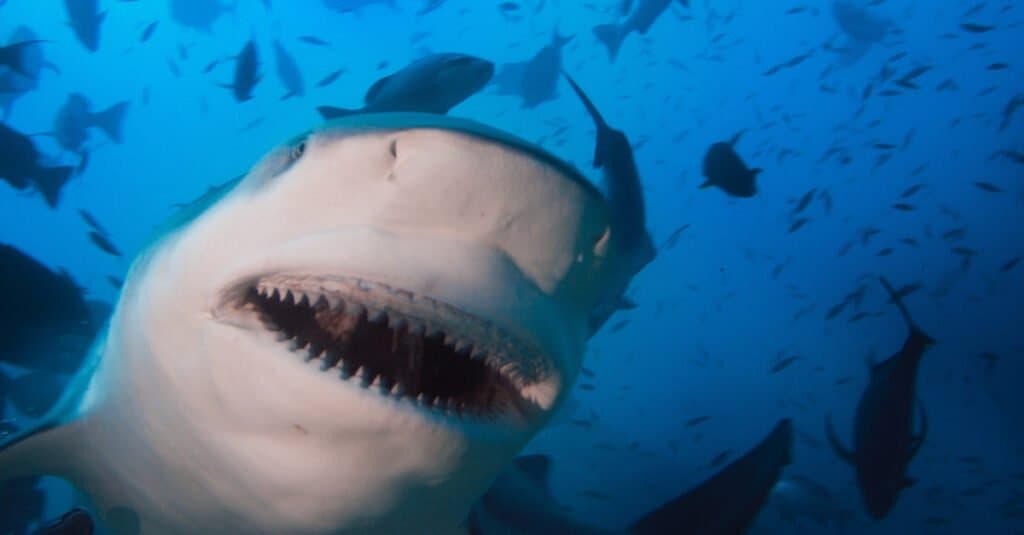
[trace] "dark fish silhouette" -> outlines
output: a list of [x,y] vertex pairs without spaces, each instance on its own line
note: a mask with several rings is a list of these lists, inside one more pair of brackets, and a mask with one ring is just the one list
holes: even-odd
[[119,257],[123,255],[110,241],[106,236],[96,231],[90,231],[89,234],[90,240],[99,248],[103,251],[113,256]]
[[551,41],[527,61],[505,63],[494,78],[497,94],[521,96],[521,108],[533,108],[542,103],[557,98],[557,83],[561,72],[562,58],[562,48],[575,37],[573,36],[561,36],[556,29],[552,34]]
[[[632,146],[623,132],[613,129],[603,118],[596,107],[573,79],[565,74],[567,80],[588,111],[597,128],[593,165],[604,170],[605,190],[612,216],[613,228],[619,233],[615,242],[626,259],[625,269],[630,276],[624,278],[625,283],[654,259],[656,252],[654,245],[646,226],[646,214],[643,193],[634,159]],[[602,301],[602,305],[597,306],[591,316],[591,328],[596,332],[621,304],[626,288],[609,288],[610,297]]]
[[228,11],[235,9],[238,1],[229,3],[222,0],[170,0],[170,8],[171,16],[177,24],[197,30],[212,35],[212,27],[215,21]]
[[[638,0],[634,9],[622,23],[599,25],[593,28],[594,35],[607,49],[609,61],[614,62],[622,43],[627,36],[634,31],[642,35],[646,34],[652,25],[657,19],[668,7],[673,0]],[[681,4],[688,7],[690,0],[678,0]]]
[[718,187],[731,196],[748,198],[754,196],[758,190],[754,181],[762,169],[758,168],[748,168],[736,152],[734,148],[742,133],[742,132],[735,135],[730,141],[714,143],[709,149],[704,159],[703,166],[703,173],[707,180],[698,187],[705,188],[714,186]]
[[69,166],[47,167],[40,164],[41,156],[30,138],[0,122],[0,177],[15,189],[23,190],[31,186],[41,193],[50,208],[55,208],[59,201],[61,189],[74,172],[74,168]]
[[96,318],[83,296],[83,291],[66,272],[55,272],[15,247],[0,243],[0,293],[10,303],[18,303],[17,307],[12,306],[0,307],[0,361],[29,369],[66,374],[75,371],[101,320]]
[[286,100],[291,97],[304,95],[305,85],[301,71],[296,61],[288,52],[279,41],[274,41],[274,46],[278,78],[287,91],[281,100]]
[[469,55],[454,53],[440,53],[430,55],[415,61],[396,72],[377,80],[368,90],[364,99],[365,106],[360,109],[349,109],[327,106],[321,106],[316,109],[327,120],[359,113],[411,111],[444,114],[483,88],[493,75],[494,65],[489,61]]
[[873,518],[883,518],[889,514],[903,489],[910,487],[915,481],[906,474],[908,466],[924,442],[927,432],[927,418],[923,405],[920,411],[921,431],[913,435],[914,406],[916,401],[915,386],[917,372],[922,355],[935,341],[916,326],[897,292],[883,277],[881,282],[899,309],[909,328],[910,332],[901,349],[884,361],[871,366],[869,383],[858,404],[855,417],[853,451],[846,449],[839,439],[832,424],[830,416],[826,418],[826,431],[830,444],[838,456],[855,468],[858,484],[868,512]]
[[64,0],[65,7],[68,15],[70,25],[79,41],[90,51],[95,52],[99,46],[100,26],[106,14],[98,12],[97,0]]
[[41,40],[27,40],[0,47],[0,65],[8,68],[22,75],[34,78],[35,74],[31,70],[26,64],[26,58],[25,53],[28,48],[35,44],[45,42]]
[[784,467],[790,464],[793,439],[793,426],[790,418],[779,421],[769,435],[751,450],[693,489],[669,502],[630,526],[629,532],[637,535],[690,534],[738,535],[746,533],[758,513],[767,500]]
[[97,128],[104,132],[112,141],[118,143],[122,141],[121,129],[125,114],[129,105],[128,101],[121,101],[104,110],[96,112],[91,111],[91,105],[89,101],[84,95],[77,93],[71,93],[58,111],[54,121],[53,134],[55,138],[64,149],[80,153],[84,151],[84,144],[88,136],[87,128]]
[[261,76],[259,69],[260,64],[256,47],[253,40],[249,40],[238,55],[234,58],[236,62],[233,82],[230,84],[221,84],[221,86],[232,90],[233,95],[237,101],[242,102],[249,101],[252,97],[252,91],[260,80]]

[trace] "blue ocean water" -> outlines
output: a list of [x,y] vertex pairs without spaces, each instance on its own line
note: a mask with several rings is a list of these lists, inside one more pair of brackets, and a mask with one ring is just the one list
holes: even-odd
[[[562,414],[525,449],[553,456],[552,493],[581,520],[615,528],[710,476],[725,462],[752,447],[780,417],[794,418],[798,438],[786,476],[805,476],[824,486],[848,533],[1017,533],[1024,530],[1024,395],[1018,385],[1024,377],[1024,268],[1013,261],[1024,254],[1024,110],[1014,109],[1024,97],[1024,7],[1015,1],[876,1],[859,4],[885,27],[880,40],[857,38],[871,24],[840,21],[831,2],[674,1],[645,32],[628,35],[613,62],[591,29],[624,19],[644,1],[471,0],[371,2],[350,12],[331,11],[329,1],[239,0],[223,11],[198,1],[211,20],[206,29],[176,21],[168,1],[103,1],[98,48],[92,52],[74,36],[62,1],[10,0],[0,4],[0,42],[7,44],[18,26],[31,28],[48,63],[34,88],[6,107],[3,121],[32,137],[49,164],[78,165],[82,158],[47,135],[69,93],[85,95],[94,111],[128,101],[120,144],[93,128],[84,144],[88,165],[65,186],[54,210],[33,191],[0,186],[0,241],[14,245],[53,267],[65,267],[92,298],[113,302],[117,293],[106,277],[121,277],[154,228],[180,204],[245,171],[266,151],[320,122],[316,105],[358,107],[372,82],[431,52],[464,52],[504,65],[529,60],[557,34],[574,37],[562,48],[561,67],[582,85],[612,126],[625,132],[633,144],[658,257],[635,277],[628,295],[637,308],[617,312],[590,342],[586,368]],[[824,438],[824,417],[831,412],[844,441],[849,444],[855,405],[868,380],[867,358],[880,360],[899,350],[907,329],[874,277],[880,274],[899,286],[921,285],[904,299],[919,326],[939,341],[923,358],[916,388],[929,416],[929,435],[908,472],[916,480],[885,520],[867,518],[849,466],[837,459]],[[559,79],[556,92],[532,108],[490,86],[450,111],[536,141],[599,183],[601,174],[591,166],[595,127],[566,83]],[[735,149],[750,166],[762,168],[755,198],[732,198],[717,188],[702,189],[702,161],[710,145],[740,133]],[[263,74],[249,101],[237,102],[228,89],[238,51],[251,39],[257,46]],[[750,533],[843,532],[805,517],[791,523],[770,500]],[[273,43],[277,40],[293,55],[305,80],[305,95],[280,100],[288,92],[277,77]],[[98,216],[124,257],[106,255],[91,242],[78,208]],[[863,301],[829,313],[862,287]],[[340,69],[344,72],[321,88],[316,83]],[[810,205],[794,213],[810,190]],[[796,356],[778,372],[772,366]]]

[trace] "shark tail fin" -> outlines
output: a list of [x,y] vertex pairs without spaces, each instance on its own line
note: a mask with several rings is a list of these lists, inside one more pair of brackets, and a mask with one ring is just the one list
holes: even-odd
[[68,166],[62,166],[58,167],[41,167],[34,177],[34,181],[36,188],[43,196],[46,202],[51,209],[56,208],[59,201],[61,190],[74,171],[74,167]]
[[595,36],[607,49],[610,61],[614,62],[616,58],[624,37],[624,35],[618,24],[606,24],[593,27],[593,32]]
[[96,113],[93,117],[94,125],[104,131],[110,139],[117,143],[121,143],[121,128],[124,116],[129,104],[127,101],[122,101],[101,112]]
[[316,108],[324,120],[329,120],[348,116],[359,112],[357,110],[328,106],[320,106]]

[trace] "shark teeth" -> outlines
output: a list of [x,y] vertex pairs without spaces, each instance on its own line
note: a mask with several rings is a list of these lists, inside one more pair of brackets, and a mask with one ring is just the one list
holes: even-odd
[[453,417],[486,416],[515,408],[523,413],[537,409],[521,392],[543,368],[535,366],[541,359],[525,359],[535,367],[524,366],[524,360],[509,357],[522,354],[515,343],[482,321],[429,298],[382,284],[358,279],[315,279],[278,277],[261,279],[249,285],[238,307],[256,312],[266,328],[277,333],[277,340],[321,372],[335,374],[339,379],[396,400],[405,400],[427,410]]

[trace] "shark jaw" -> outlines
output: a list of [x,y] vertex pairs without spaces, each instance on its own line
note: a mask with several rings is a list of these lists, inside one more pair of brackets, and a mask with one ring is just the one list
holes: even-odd
[[81,381],[82,392],[66,398],[53,427],[0,451],[0,475],[27,470],[64,476],[91,497],[101,520],[117,535],[139,525],[142,533],[284,533],[310,535],[346,533],[438,533],[458,530],[495,476],[548,420],[577,375],[589,334],[588,316],[618,273],[607,209],[599,193],[567,169],[503,137],[445,118],[401,115],[404,127],[341,129],[335,123],[270,153],[246,178],[149,247],[133,264],[109,327]]

